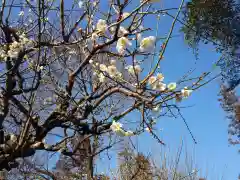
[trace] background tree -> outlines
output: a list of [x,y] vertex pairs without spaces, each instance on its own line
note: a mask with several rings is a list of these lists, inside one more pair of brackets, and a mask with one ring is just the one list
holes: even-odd
[[221,68],[222,81],[222,85],[220,93],[221,97],[222,106],[224,110],[228,113],[229,125],[229,142],[234,145],[239,144],[240,140],[240,135],[239,98],[235,90],[240,83],[240,62],[239,58],[240,32],[240,26],[239,22],[240,18],[240,5],[238,1],[230,0],[211,0],[197,1],[193,0],[188,2],[185,10],[184,11],[184,22],[186,23],[183,28],[183,32],[185,33],[185,38],[190,46],[197,49],[200,42],[208,43],[212,43],[216,48],[217,52],[221,53],[222,55],[221,59],[216,65]]
[[202,42],[206,44],[211,42],[215,47],[217,52],[219,52],[224,55],[221,60],[216,64],[221,68],[224,81],[229,82],[229,90],[233,90],[240,82],[239,71],[239,56],[240,34],[240,28],[239,24],[240,16],[240,5],[238,1],[232,0],[210,0],[198,1],[192,0],[186,4],[186,7],[183,11],[184,16],[183,21],[184,21],[184,25],[182,29],[185,34],[185,38],[188,44],[197,51],[199,42]]
[[[0,120],[0,170],[6,169],[8,171],[19,166],[17,159],[32,157],[39,152],[52,153],[58,152],[63,155],[74,159],[81,148],[83,148],[87,161],[87,167],[88,179],[93,178],[94,158],[103,151],[109,149],[120,141],[118,136],[124,137],[137,136],[146,130],[161,144],[165,144],[154,132],[154,127],[156,123],[152,118],[153,112],[160,113],[159,109],[166,109],[165,115],[179,114],[180,110],[176,103],[190,96],[191,92],[210,82],[209,73],[203,73],[193,78],[185,76],[176,83],[165,84],[163,75],[159,66],[169,42],[177,19],[184,2],[182,2],[169,30],[168,36],[160,42],[160,38],[152,35],[158,29],[143,27],[143,23],[155,10],[151,1],[147,0],[136,3],[130,0],[98,1],[49,1],[39,0],[35,2],[27,0],[23,1],[10,1],[2,0],[0,12],[1,73],[0,78],[1,85],[0,102],[1,107]],[[133,123],[125,117],[132,113],[142,116]],[[154,19],[159,23],[159,17],[154,15]],[[52,142],[57,136],[60,140]],[[68,147],[74,141],[74,146]]]

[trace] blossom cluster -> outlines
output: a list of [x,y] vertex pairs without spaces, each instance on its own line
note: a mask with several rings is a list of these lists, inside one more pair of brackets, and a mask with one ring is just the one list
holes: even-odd
[[9,49],[7,52],[6,48],[7,50],[6,46],[7,47],[5,44],[3,49],[1,49],[1,59],[7,60],[5,59],[8,57],[13,58],[17,58],[20,52],[24,50],[26,48],[30,46],[32,46],[33,42],[27,38],[25,34],[21,34],[20,36],[19,34],[19,41],[15,41],[13,42],[9,45]]
[[126,131],[122,129],[122,124],[118,122],[113,121],[111,127],[110,125],[111,130],[117,134],[118,135],[122,137],[125,136],[132,136],[135,134],[133,132],[129,130],[130,131]]
[[[116,64],[116,60],[111,60],[109,65],[99,63],[92,60],[88,61],[95,69],[95,74],[100,82],[103,83],[106,81],[106,77],[108,76],[112,78],[122,78],[122,73],[118,71]],[[165,76],[161,73],[156,74],[158,75],[153,75],[148,78],[148,84],[151,90],[162,92],[168,92],[175,91],[178,85],[174,82],[168,84],[168,85],[163,82]],[[126,50],[132,46],[133,44],[128,36],[129,31],[122,26],[120,26],[118,30],[118,39],[116,43],[116,50],[119,55],[125,55]],[[155,48],[156,44],[156,36],[150,36],[142,38],[141,33],[136,33],[136,39],[139,45],[137,47],[139,52],[151,52]],[[116,26],[108,26],[106,21],[102,19],[99,19],[96,25],[95,31],[92,34],[91,38],[95,41],[102,35],[106,35],[107,30],[112,34],[114,34],[116,30]],[[113,121],[110,129],[120,136],[129,136],[135,134],[130,131],[126,131],[122,129],[122,123]],[[124,69],[127,70],[130,75],[139,75],[143,70],[137,60],[133,62],[135,63],[131,65],[126,65]],[[176,101],[189,97],[192,91],[186,87],[179,92],[181,93],[176,93]],[[153,111],[159,112],[160,107],[159,105],[155,107],[154,106]],[[124,18],[128,17],[130,13],[124,13]]]

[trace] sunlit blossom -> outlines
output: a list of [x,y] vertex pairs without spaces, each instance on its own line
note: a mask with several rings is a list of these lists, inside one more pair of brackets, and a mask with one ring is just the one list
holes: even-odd
[[125,136],[126,134],[126,133],[122,128],[122,124],[118,122],[113,121],[111,127],[110,125],[110,129],[118,135],[121,136]]
[[130,13],[126,12],[125,11],[122,15],[123,20],[124,19],[130,15]]
[[131,46],[132,44],[126,37],[122,37],[118,39],[116,48],[117,50],[120,54],[124,54],[125,50],[127,46]]
[[141,52],[150,51],[154,48],[155,43],[156,39],[154,36],[148,36],[150,37],[143,38],[140,43],[140,47],[139,49]]
[[130,33],[122,26],[121,25],[118,32],[118,36],[121,37],[124,35]]
[[160,82],[164,80],[164,77],[162,73],[158,73],[157,76],[157,80],[160,81]]
[[127,69],[129,73],[130,74],[134,75],[135,73],[138,74],[143,70],[141,69],[140,65],[134,65],[136,66],[129,65],[124,69]]
[[168,89],[168,90],[172,91],[176,89],[177,85],[177,84],[173,82],[174,83],[169,83],[167,87]]
[[105,82],[105,78],[106,79],[103,73],[101,73],[98,75],[99,81],[100,82],[102,83]]
[[78,3],[79,8],[82,8],[83,4],[83,2],[84,1],[80,0]]
[[111,126],[110,127],[112,131],[116,131],[121,129],[122,128],[122,124],[118,122],[113,121]]
[[99,66],[100,70],[104,72],[108,70],[107,66],[104,64],[100,64]]
[[125,136],[133,136],[135,134],[131,131],[129,130],[125,132]]
[[186,87],[185,88],[181,90],[181,95],[185,98],[189,97],[192,92],[192,90],[191,90]]
[[153,87],[154,90],[163,91],[167,90],[166,89],[166,84],[165,84],[161,82],[157,82],[159,83],[155,83]]
[[107,71],[110,76],[110,77],[114,77],[117,73],[117,69],[116,66],[112,65],[107,67]]
[[106,20],[99,19],[96,26],[97,30],[103,33],[105,33],[107,28],[107,25]]
[[159,112],[160,110],[160,105],[158,105],[152,109],[154,112]]
[[151,85],[153,85],[157,80],[158,79],[154,76],[152,76],[148,79],[148,83]]

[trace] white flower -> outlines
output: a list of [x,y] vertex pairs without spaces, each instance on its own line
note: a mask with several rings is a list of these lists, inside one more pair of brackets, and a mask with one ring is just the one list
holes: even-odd
[[19,53],[19,50],[16,49],[15,51],[13,50],[9,50],[8,52],[8,56],[11,58],[17,58]]
[[125,132],[125,136],[133,136],[135,134],[133,132],[129,130],[130,131]]
[[131,46],[132,44],[126,37],[122,37],[118,39],[116,48],[119,53],[122,54],[124,53],[127,46]]
[[116,66],[112,65],[110,66],[108,66],[107,71],[110,76],[111,77],[115,76],[117,74],[117,70]]
[[101,33],[105,33],[107,28],[107,25],[105,20],[99,19],[96,26],[98,31],[103,32]]
[[130,74],[134,74],[134,69],[132,65],[130,65],[124,68],[127,69]]
[[150,132],[150,129],[147,127],[144,129],[149,132]]
[[164,77],[162,73],[158,73],[157,76],[157,80],[161,82],[164,80]]
[[151,76],[148,80],[148,82],[151,86],[155,85],[153,84],[156,83],[157,79],[155,76]]
[[112,26],[113,27],[110,27],[109,31],[111,31],[109,32],[113,34],[116,30],[116,26]]
[[118,33],[118,36],[121,37],[126,34],[129,33],[124,27],[120,26]]
[[185,98],[189,97],[192,92],[192,90],[189,90],[186,86],[185,88],[181,90],[181,95]]
[[160,105],[158,105],[152,109],[154,112],[159,112],[160,110]]
[[115,76],[117,79],[121,79],[122,77],[122,73],[121,72],[117,72]]
[[141,69],[140,65],[135,65],[134,67],[131,65],[128,66],[124,69],[127,69],[129,73],[130,74],[135,75],[135,73],[138,74],[143,70]]
[[93,62],[92,58],[91,60],[90,58],[89,63],[92,64]]
[[103,73],[101,73],[98,75],[99,81],[99,82],[103,83],[105,80],[106,79]]
[[153,87],[154,90],[165,91],[166,87],[166,84],[159,82],[157,83],[155,83]]
[[110,125],[111,130],[115,132],[116,131],[120,130],[122,128],[122,124],[118,122],[113,121],[111,127]]
[[175,83],[172,83],[168,84],[167,88],[171,91],[175,90],[177,86],[177,84]]
[[124,19],[130,15],[130,13],[126,12],[125,11],[122,15],[123,20]]
[[80,0],[78,4],[80,9],[81,7],[82,9],[83,3],[83,1]]
[[135,65],[135,67],[134,68],[136,73],[139,74],[142,70],[140,66],[141,65]]
[[104,72],[108,70],[107,66],[104,64],[100,64],[99,69],[100,67],[100,70]]
[[24,11],[20,11],[18,15],[20,16],[24,16]]
[[37,66],[37,70],[38,72],[44,69],[44,67],[42,66]]
[[118,135],[121,136],[125,136],[125,132],[122,128],[122,124],[118,122],[113,121],[111,127],[110,125],[110,129]]
[[148,36],[150,37],[143,38],[140,43],[140,48],[138,49],[142,52],[147,51],[151,51],[154,47],[156,39],[154,36]]

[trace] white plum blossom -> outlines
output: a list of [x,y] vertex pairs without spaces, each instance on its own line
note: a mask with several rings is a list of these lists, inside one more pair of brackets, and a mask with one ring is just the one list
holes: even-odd
[[124,35],[130,33],[122,26],[121,25],[118,32],[118,36],[121,37]]
[[39,72],[45,68],[42,66],[37,66],[37,72]]
[[156,82],[158,83],[154,83],[153,90],[164,91],[166,90],[166,84],[165,84],[161,82]]
[[103,73],[101,73],[98,75],[99,81],[100,82],[102,83],[105,82],[105,78],[106,79]]
[[143,38],[140,43],[140,47],[139,49],[141,52],[150,51],[154,48],[155,43],[156,39],[154,36],[148,36],[150,37]]
[[130,15],[130,13],[126,12],[125,11],[122,15],[123,20],[124,19]]
[[141,69],[140,65],[134,65],[136,66],[129,65],[124,69],[127,69],[129,73],[130,74],[135,75],[135,73],[138,74],[143,70]]
[[97,23],[96,27],[99,32],[105,33],[107,29],[107,25],[106,20],[99,19]]
[[191,90],[186,87],[185,88],[181,90],[181,95],[185,98],[189,97],[192,92],[192,90]]
[[145,131],[150,132],[150,130],[147,126],[145,129]]
[[162,73],[158,73],[157,76],[157,80],[161,82],[164,80],[164,77]]
[[118,134],[120,135],[124,134],[123,135],[126,133],[122,130],[122,124],[118,122],[113,121],[111,126],[110,127],[111,130],[116,133],[120,133]]
[[157,79],[155,76],[151,76],[148,80],[148,82],[151,86],[155,85],[153,84],[156,83]]
[[112,77],[116,76],[118,71],[117,70],[116,66],[112,65],[111,65],[107,67],[107,71],[110,77]]
[[133,136],[134,134],[132,131],[128,130],[129,131],[124,131],[122,128],[122,124],[118,122],[113,121],[111,127],[110,125],[110,129],[114,132],[119,136],[123,137],[124,136]]
[[79,8],[82,8],[83,4],[83,2],[84,1],[80,0],[78,3]]
[[168,89],[168,90],[172,91],[176,89],[177,85],[176,83],[169,83],[167,87]]
[[152,109],[154,112],[159,112],[160,110],[160,105],[158,105]]
[[164,79],[164,77],[162,73],[158,73],[157,76],[151,76],[148,80],[148,82],[153,90],[164,91],[165,91],[167,87],[166,84],[162,83],[163,79]]
[[8,57],[14,58],[18,57],[19,52],[23,50],[23,49],[28,47],[32,45],[32,40],[31,42],[28,38],[27,39],[25,34],[24,34],[20,35],[19,36],[19,42],[15,41],[14,42],[10,44],[9,49],[7,53],[8,54],[2,55],[5,57],[10,56]]
[[100,64],[99,66],[100,70],[104,72],[108,70],[107,66],[104,64]]
[[124,54],[125,50],[127,46],[131,46],[132,44],[126,37],[122,37],[118,39],[116,48],[119,54]]
[[133,136],[135,134],[131,131],[129,130],[125,132],[125,136]]

